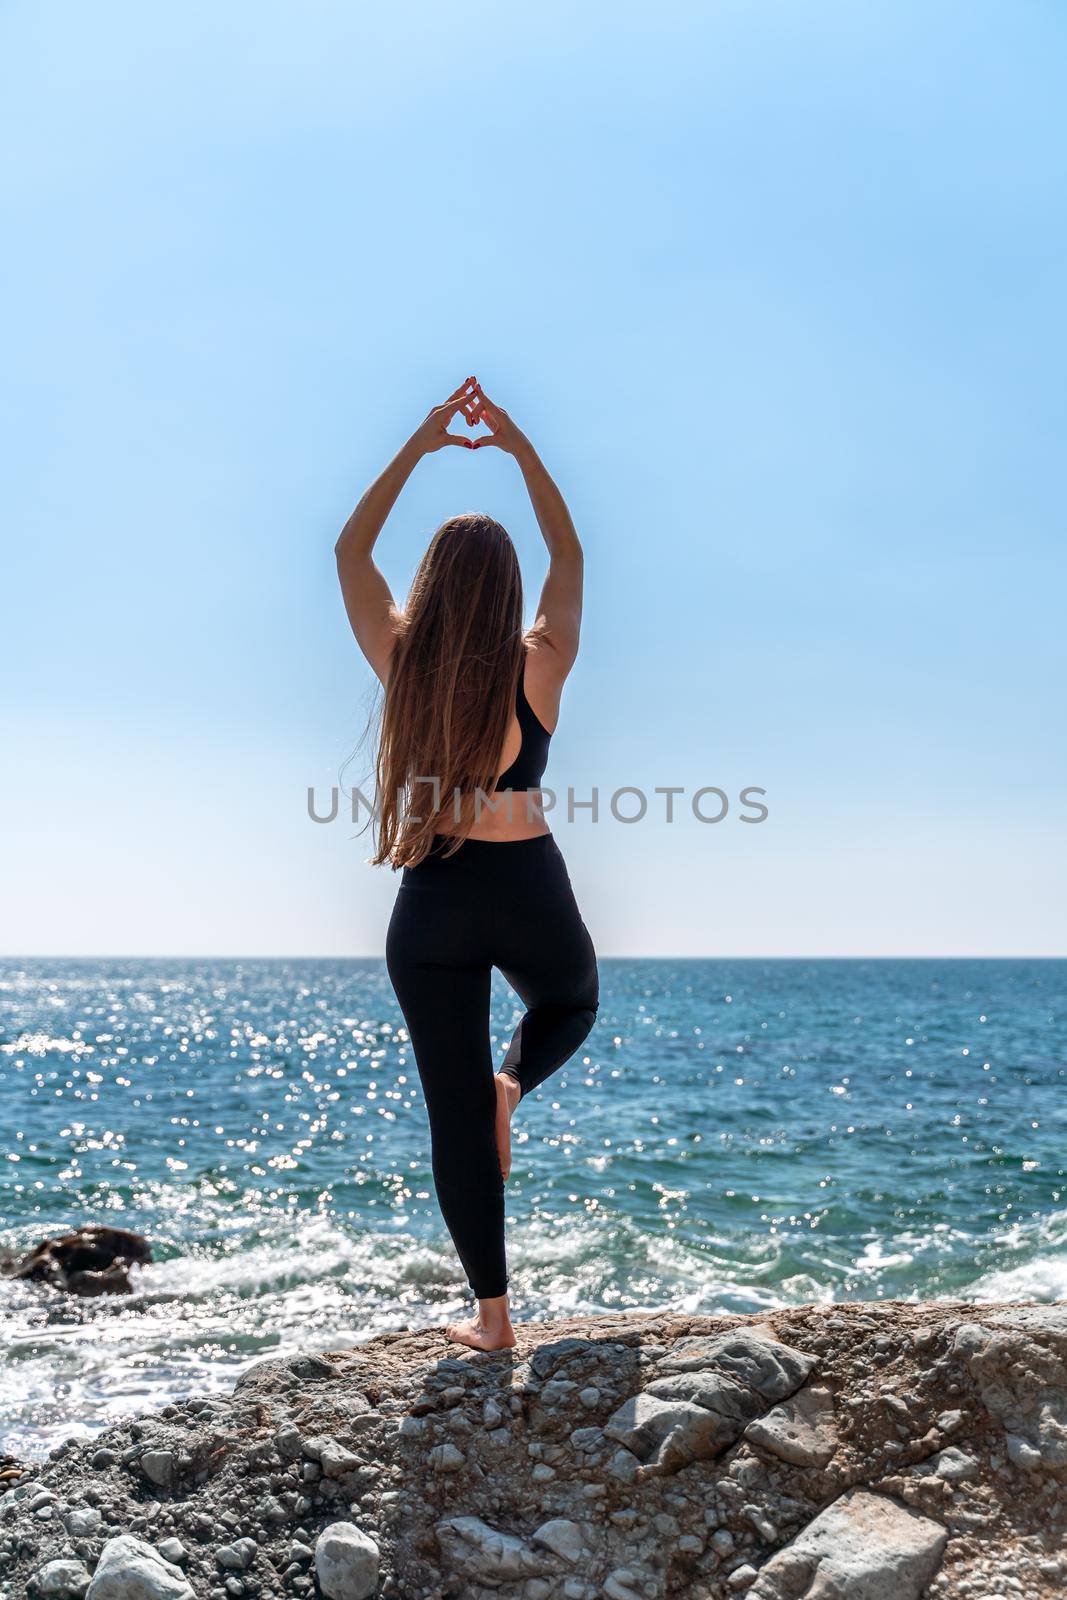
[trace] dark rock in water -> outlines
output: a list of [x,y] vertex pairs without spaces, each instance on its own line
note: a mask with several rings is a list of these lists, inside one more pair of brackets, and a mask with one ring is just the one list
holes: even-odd
[[143,1236],[131,1231],[95,1224],[88,1224],[58,1238],[45,1239],[7,1270],[10,1276],[25,1280],[46,1283],[58,1290],[85,1296],[130,1293],[132,1289],[129,1274],[131,1264],[144,1265],[152,1260],[151,1246]]

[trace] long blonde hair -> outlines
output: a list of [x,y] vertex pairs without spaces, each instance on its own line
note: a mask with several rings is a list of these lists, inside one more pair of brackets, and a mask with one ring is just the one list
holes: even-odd
[[[513,711],[524,654],[522,582],[516,550],[505,528],[487,515],[466,513],[447,519],[436,531],[415,575],[398,627],[384,700],[376,768],[379,807],[375,864],[416,865],[429,851],[436,831],[457,835],[447,854],[457,849],[471,826],[476,788],[492,792]],[[435,810],[435,792],[429,779],[438,779],[439,808]]]

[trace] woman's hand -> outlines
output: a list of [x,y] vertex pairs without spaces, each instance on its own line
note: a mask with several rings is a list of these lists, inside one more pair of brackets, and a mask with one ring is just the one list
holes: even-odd
[[489,435],[481,436],[473,441],[473,448],[477,449],[486,446],[496,446],[513,455],[518,455],[524,447],[529,447],[529,441],[502,407],[489,400],[481,386],[475,382],[474,393],[474,411],[473,422],[484,421],[491,431]]
[[469,449],[473,447],[473,442],[467,438],[448,432],[448,426],[456,412],[462,412],[469,426],[474,426],[477,419],[475,409],[476,400],[480,392],[474,378],[470,377],[442,404],[432,408],[423,422],[412,436],[411,443],[421,456],[449,445],[455,445]]

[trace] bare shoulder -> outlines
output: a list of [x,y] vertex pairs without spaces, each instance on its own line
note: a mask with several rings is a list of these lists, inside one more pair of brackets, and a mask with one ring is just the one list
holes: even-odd
[[558,719],[563,685],[570,669],[570,665],[544,635],[533,629],[525,638],[524,686],[528,702],[543,726],[551,732],[555,730]]

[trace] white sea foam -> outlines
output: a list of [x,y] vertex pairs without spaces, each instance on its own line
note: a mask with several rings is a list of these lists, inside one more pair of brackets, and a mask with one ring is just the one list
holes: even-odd
[[[7,1336],[0,1376],[0,1415],[9,1421],[4,1449],[39,1456],[64,1437],[83,1437],[136,1410],[156,1409],[191,1392],[228,1392],[236,1376],[255,1360],[308,1348],[342,1348],[393,1328],[442,1324],[462,1306],[466,1296],[449,1249],[400,1233],[350,1232],[324,1216],[305,1217],[297,1236],[262,1238],[247,1248],[201,1249],[155,1263],[136,1276],[134,1295],[108,1301],[70,1302],[39,1286],[0,1281],[0,1298]],[[759,1261],[700,1247],[667,1231],[645,1233],[630,1219],[580,1217],[561,1223],[535,1222],[510,1232],[510,1287],[519,1316],[538,1317],[671,1306],[686,1313],[745,1312],[880,1293],[880,1273],[913,1259],[902,1239],[870,1240],[854,1258],[854,1280],[827,1264],[784,1273],[783,1252],[761,1245]],[[1024,1229],[996,1252],[1003,1258],[969,1281],[945,1283],[933,1292],[988,1300],[1053,1299],[1067,1295],[1067,1250],[1034,1251],[1048,1241]]]

